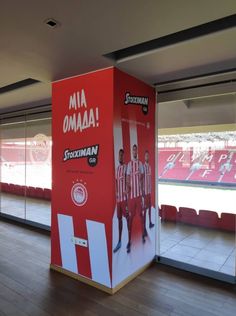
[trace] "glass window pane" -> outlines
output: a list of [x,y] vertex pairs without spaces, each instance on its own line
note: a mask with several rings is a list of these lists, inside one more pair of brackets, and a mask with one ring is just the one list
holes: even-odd
[[32,116],[28,116],[26,123],[26,186],[27,190],[26,207],[26,219],[29,220],[46,225],[51,225],[51,203],[49,199],[51,190],[51,149],[52,145],[51,132],[51,118],[37,115]]
[[25,219],[25,122],[23,116],[20,121],[21,122],[5,124],[1,125],[1,212],[6,214],[15,216],[21,218]]
[[[203,98],[192,102],[189,108],[182,101],[160,104],[159,121],[163,128],[159,130],[158,145],[158,195],[161,208],[161,224],[160,255],[166,258],[234,276],[235,272],[235,253],[236,197],[236,103],[235,96],[226,96]],[[166,117],[167,113],[181,113],[181,116],[173,116]]]

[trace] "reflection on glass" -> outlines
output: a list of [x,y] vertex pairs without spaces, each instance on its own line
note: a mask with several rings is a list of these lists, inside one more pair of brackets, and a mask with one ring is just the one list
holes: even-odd
[[28,117],[26,125],[26,184],[27,188],[26,211],[26,219],[47,225],[51,225],[51,204],[45,197],[45,190],[51,189],[51,147],[52,143],[51,136],[51,119],[47,118],[38,120],[37,117]]
[[161,227],[161,247],[160,254],[167,258],[231,275],[235,275],[235,241],[236,207],[236,195],[236,131],[226,131],[214,132],[162,135],[158,137],[158,174],[159,180],[158,191],[162,222]]
[[43,113],[23,116],[18,119],[10,120],[1,124],[1,144],[0,148],[1,158],[1,212],[35,222],[47,225],[49,226],[51,221],[51,153],[52,144],[51,133],[51,119],[49,113]]
[[25,123],[16,123],[9,125],[2,125],[1,128],[1,193],[1,212],[6,214],[15,216],[21,218],[25,218]]

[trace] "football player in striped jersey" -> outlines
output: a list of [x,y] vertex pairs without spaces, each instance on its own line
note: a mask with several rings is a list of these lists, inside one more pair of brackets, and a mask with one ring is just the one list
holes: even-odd
[[126,181],[126,173],[127,167],[125,163],[124,162],[124,150],[120,148],[119,153],[119,165],[116,170],[116,191],[117,211],[118,223],[119,237],[118,242],[116,246],[113,251],[115,254],[121,247],[121,241],[123,226],[123,222],[122,217],[124,216],[125,217],[127,221],[127,226],[129,230],[129,217],[127,207],[127,202]]
[[129,253],[131,249],[131,239],[132,225],[133,219],[136,214],[136,212],[140,215],[141,219],[142,229],[142,234],[143,240],[145,243],[144,228],[143,209],[142,205],[143,187],[143,166],[140,160],[138,160],[138,149],[136,143],[132,148],[132,153],[133,159],[128,163],[127,168],[127,187],[128,199],[129,221],[129,241],[127,245],[127,252]]
[[144,187],[144,230],[145,236],[147,236],[146,225],[146,213],[148,209],[149,221],[149,228],[153,228],[154,226],[151,219],[151,167],[149,163],[149,153],[147,149],[145,152],[145,162],[143,166],[144,170],[144,183],[143,181]]

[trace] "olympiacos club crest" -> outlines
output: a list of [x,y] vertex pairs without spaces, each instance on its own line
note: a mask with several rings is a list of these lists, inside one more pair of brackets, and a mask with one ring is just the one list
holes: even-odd
[[77,206],[82,206],[86,204],[88,197],[88,193],[86,188],[84,184],[80,183],[75,183],[72,188],[71,191],[71,196],[73,203]]

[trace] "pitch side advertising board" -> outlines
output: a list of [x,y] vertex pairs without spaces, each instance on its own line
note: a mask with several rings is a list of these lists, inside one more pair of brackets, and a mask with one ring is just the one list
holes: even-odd
[[106,69],[66,79],[53,83],[52,92],[52,122],[53,154],[52,158],[53,174],[52,197],[51,264],[93,281],[108,288],[113,288],[154,258],[155,254],[155,231],[156,227],[154,161],[155,131],[155,94],[153,89],[142,82],[114,68]]

